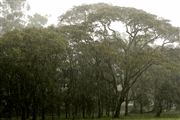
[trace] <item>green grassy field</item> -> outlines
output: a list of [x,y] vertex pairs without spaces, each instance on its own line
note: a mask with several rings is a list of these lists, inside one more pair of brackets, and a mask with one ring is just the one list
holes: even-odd
[[[73,119],[75,120],[180,120],[180,112],[170,112],[166,113],[163,113],[160,118],[159,116],[158,118],[153,115],[155,114],[131,114],[125,117],[123,115],[119,118],[114,119],[110,117],[108,119],[107,117],[101,118],[97,119],[99,118],[87,118],[83,119],[77,118]],[[53,120],[73,120],[71,117],[71,119],[65,119],[64,117],[62,118],[54,117],[54,119]],[[52,116],[46,116],[46,120],[52,120],[52,118],[50,117]],[[0,118],[0,120],[8,120],[10,119]],[[11,120],[17,120],[16,118],[12,118]],[[41,120],[42,119],[38,117],[37,120]],[[21,118],[17,119],[20,120],[21,120]],[[30,120],[32,119],[27,119]]]
[[107,118],[105,119],[81,119],[84,120],[180,120],[180,118],[124,118],[120,119],[122,118],[116,119],[112,119],[108,118],[110,119]]
[[[162,114],[162,116],[158,118],[153,116],[155,115],[153,114],[140,114],[142,115],[138,114],[132,114],[126,117],[122,116],[121,117],[117,119],[110,118],[106,118],[96,119],[98,118],[90,119],[91,118],[83,119],[76,119],[79,120],[180,120],[180,113],[168,113],[168,114],[166,113],[164,114]],[[65,120],[64,118],[63,120]],[[69,120],[71,120],[70,118]]]

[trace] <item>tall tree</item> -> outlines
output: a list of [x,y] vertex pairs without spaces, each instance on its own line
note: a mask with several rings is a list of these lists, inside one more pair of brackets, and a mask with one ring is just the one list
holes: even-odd
[[[139,78],[151,65],[156,64],[159,58],[161,48],[165,46],[167,43],[171,43],[178,40],[179,36],[179,32],[178,28],[174,27],[166,20],[160,19],[156,16],[137,9],[114,6],[109,5],[101,3],[99,4],[84,5],[75,7],[71,10],[67,12],[59,18],[59,26],[73,26],[77,28],[84,25],[84,28],[92,28],[88,31],[84,29],[80,35],[87,33],[94,41],[110,41],[115,42],[116,51],[118,58],[118,63],[112,63],[111,59],[106,63],[109,64],[109,69],[112,69],[112,75],[114,79],[113,83],[115,88],[113,89],[117,89],[117,86],[120,85],[122,89],[117,92],[117,97],[116,106],[115,110],[114,117],[119,117],[121,105],[124,101],[127,94],[130,89]],[[113,29],[113,24],[122,28],[123,32]],[[161,46],[157,46],[155,41],[160,40],[161,38],[162,42]],[[87,39],[80,37],[79,40],[82,41]],[[119,76],[119,80],[117,80],[117,75]],[[124,33],[125,35],[123,38]]]

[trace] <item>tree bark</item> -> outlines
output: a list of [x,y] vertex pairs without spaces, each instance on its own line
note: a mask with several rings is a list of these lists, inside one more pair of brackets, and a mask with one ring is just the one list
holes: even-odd
[[25,120],[25,113],[26,112],[22,111],[21,120]]
[[126,97],[125,104],[125,114],[123,115],[127,116],[128,114],[128,103],[129,105],[128,97]]
[[21,108],[21,120],[25,120],[26,118],[25,113],[25,109],[23,105]]
[[32,116],[32,120],[36,120],[36,109],[37,108],[33,107]]
[[83,109],[82,114],[83,118],[85,118],[85,108],[83,106]]
[[69,110],[69,107],[67,102],[65,102],[65,108],[66,120],[68,117],[69,112],[70,114]]
[[162,112],[162,106],[160,102],[157,108],[156,107],[157,111],[156,109],[157,113],[156,111],[156,117],[160,117],[160,116]]
[[52,109],[51,116],[51,120],[54,120],[54,111]]
[[58,104],[57,111],[58,119],[60,119],[61,115],[61,110],[59,105]]
[[41,119],[44,120],[45,120],[45,110],[43,106],[42,108]]
[[36,120],[36,109],[37,109],[35,97],[33,99],[32,112],[32,120]]
[[115,118],[119,118],[119,117],[121,110],[121,106],[124,101],[123,97],[122,99],[121,97],[119,101],[118,99],[118,102],[116,106],[115,112],[113,117]]
[[101,102],[99,97],[98,102],[98,118],[101,118]]
[[141,100],[140,105],[140,114],[143,114],[143,104]]

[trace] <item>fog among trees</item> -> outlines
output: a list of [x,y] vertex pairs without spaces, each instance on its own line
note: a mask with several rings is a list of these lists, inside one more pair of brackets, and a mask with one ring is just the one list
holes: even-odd
[[58,17],[58,25],[52,25],[48,26],[48,17],[37,13],[30,15],[26,14],[30,7],[26,0],[1,0],[0,3],[0,119],[19,120],[49,120],[93,118],[116,118],[120,119],[124,116],[129,116],[132,114],[151,114],[159,118],[164,113],[180,113],[180,52],[179,41],[180,29],[170,24],[170,21],[144,11],[133,8],[116,6],[104,3],[88,4],[73,7]]

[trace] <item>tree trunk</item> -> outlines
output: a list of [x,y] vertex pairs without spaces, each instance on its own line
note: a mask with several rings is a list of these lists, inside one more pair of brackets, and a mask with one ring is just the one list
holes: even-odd
[[28,105],[26,107],[26,119],[29,119],[30,113],[29,114],[30,111]]
[[85,109],[86,111],[85,104],[85,100],[83,98],[82,105],[82,117],[85,118]]
[[25,120],[25,113],[26,112],[22,111],[21,120]]
[[128,114],[128,103],[129,105],[128,97],[126,97],[125,106],[125,114],[123,115],[127,116]]
[[7,116],[8,120],[11,120],[12,114],[12,103],[10,101],[7,106]]
[[52,110],[51,116],[51,120],[54,120],[54,111]]
[[34,105],[32,113],[32,120],[36,120],[36,109]]
[[115,118],[119,118],[119,117],[121,110],[121,106],[124,101],[122,98],[118,101],[118,102],[116,106],[115,112],[113,117]]
[[68,104],[69,103],[65,102],[65,108],[66,120],[68,118],[69,108]]
[[37,107],[36,102],[34,97],[33,99],[32,112],[32,120],[36,120],[36,111]]
[[25,120],[26,118],[25,113],[25,109],[22,105],[21,110],[21,120]]
[[158,106],[156,111],[157,111],[155,116],[157,117],[161,117],[160,116],[162,112],[162,106],[160,102],[159,106]]
[[[19,110],[18,109],[14,110],[16,111],[16,120],[19,120]],[[1,115],[0,117],[1,119]]]
[[128,91],[125,99],[125,114],[123,115],[127,116],[129,111],[128,106],[129,102],[128,98],[129,100],[128,95],[129,97],[129,93]]
[[140,104],[140,114],[143,114],[143,105],[141,101]]
[[66,109],[66,120],[68,117],[68,113]]
[[98,118],[101,118],[101,102],[99,97],[98,102]]
[[44,120],[45,120],[45,110],[43,106],[42,108],[41,119]]
[[156,117],[160,117],[161,113],[162,113],[162,109],[161,108],[157,111],[156,116]]
[[110,115],[110,106],[111,105],[107,104],[106,109],[106,116],[109,117]]
[[58,119],[60,119],[61,111],[59,104],[57,110]]

